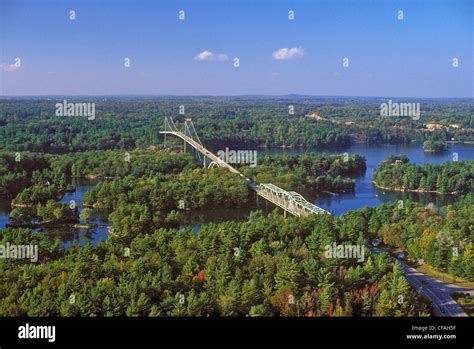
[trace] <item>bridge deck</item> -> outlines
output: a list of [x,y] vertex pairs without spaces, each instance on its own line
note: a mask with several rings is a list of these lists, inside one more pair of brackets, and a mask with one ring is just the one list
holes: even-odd
[[206,157],[217,163],[219,167],[223,167],[238,175],[246,180],[249,187],[262,197],[290,213],[297,216],[304,216],[312,214],[318,214],[329,213],[329,212],[309,202],[302,196],[299,193],[286,191],[270,183],[266,184],[257,184],[236,169],[208,150],[203,146],[192,138],[179,131],[160,131],[160,134],[170,134],[178,137],[190,145]]

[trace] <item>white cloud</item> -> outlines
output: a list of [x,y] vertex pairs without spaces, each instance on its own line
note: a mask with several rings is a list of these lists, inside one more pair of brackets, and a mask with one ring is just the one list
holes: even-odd
[[300,47],[298,48],[294,47],[296,48],[282,48],[272,53],[272,58],[275,60],[288,60],[300,58],[304,55],[304,49]]
[[0,69],[4,71],[8,71],[11,72],[17,70],[19,67],[14,64],[9,64],[4,63],[0,64]]
[[228,56],[226,54],[220,53],[214,53],[210,51],[202,51],[194,57],[194,60],[199,61],[224,61],[228,60]]

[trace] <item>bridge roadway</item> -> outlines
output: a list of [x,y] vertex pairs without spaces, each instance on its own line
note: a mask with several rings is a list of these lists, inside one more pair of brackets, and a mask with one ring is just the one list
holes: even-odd
[[160,134],[169,134],[180,138],[202,154],[216,163],[219,167],[223,167],[245,179],[248,186],[260,196],[271,202],[285,211],[297,216],[305,216],[313,214],[330,214],[329,212],[309,202],[302,196],[295,192],[288,192],[270,183],[264,184],[257,184],[236,169],[208,150],[203,145],[179,131],[160,131]]

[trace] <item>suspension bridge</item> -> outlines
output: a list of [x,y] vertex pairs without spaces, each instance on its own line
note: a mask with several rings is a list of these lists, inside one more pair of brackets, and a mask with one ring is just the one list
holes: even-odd
[[166,148],[167,135],[171,135],[180,138],[183,142],[185,152],[187,145],[191,146],[199,160],[205,168],[214,166],[223,167],[245,179],[249,188],[256,192],[258,195],[284,210],[285,217],[287,212],[296,216],[306,216],[314,214],[330,214],[329,212],[307,201],[303,196],[296,192],[284,190],[273,184],[269,183],[262,183],[258,184],[253,181],[240,172],[235,168],[214,154],[203,146],[198,136],[191,118],[185,118],[184,127],[182,131],[178,129],[171,118],[165,116],[164,125],[164,130],[159,133],[164,135],[164,145]]

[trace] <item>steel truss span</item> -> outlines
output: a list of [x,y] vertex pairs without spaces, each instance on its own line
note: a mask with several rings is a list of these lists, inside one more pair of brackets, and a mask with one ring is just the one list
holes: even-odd
[[247,185],[259,195],[284,210],[285,214],[287,212],[297,216],[306,216],[314,214],[329,214],[331,213],[307,201],[303,196],[296,192],[284,190],[273,184],[267,183],[257,184],[236,169],[208,150],[203,146],[196,132],[193,124],[191,120],[185,119],[184,133],[179,130],[174,123],[171,118],[165,117],[164,126],[164,131],[159,132],[165,136],[165,147],[166,145],[166,135],[173,135],[183,140],[185,146],[187,144],[197,151],[199,160],[203,162],[205,168],[206,166],[206,159],[210,159],[212,165],[226,168],[245,179],[247,181]]
[[270,183],[257,184],[257,194],[264,198],[288,212],[296,216],[306,216],[314,214],[329,214],[329,212],[307,201],[303,196],[296,192],[284,190],[277,186]]

